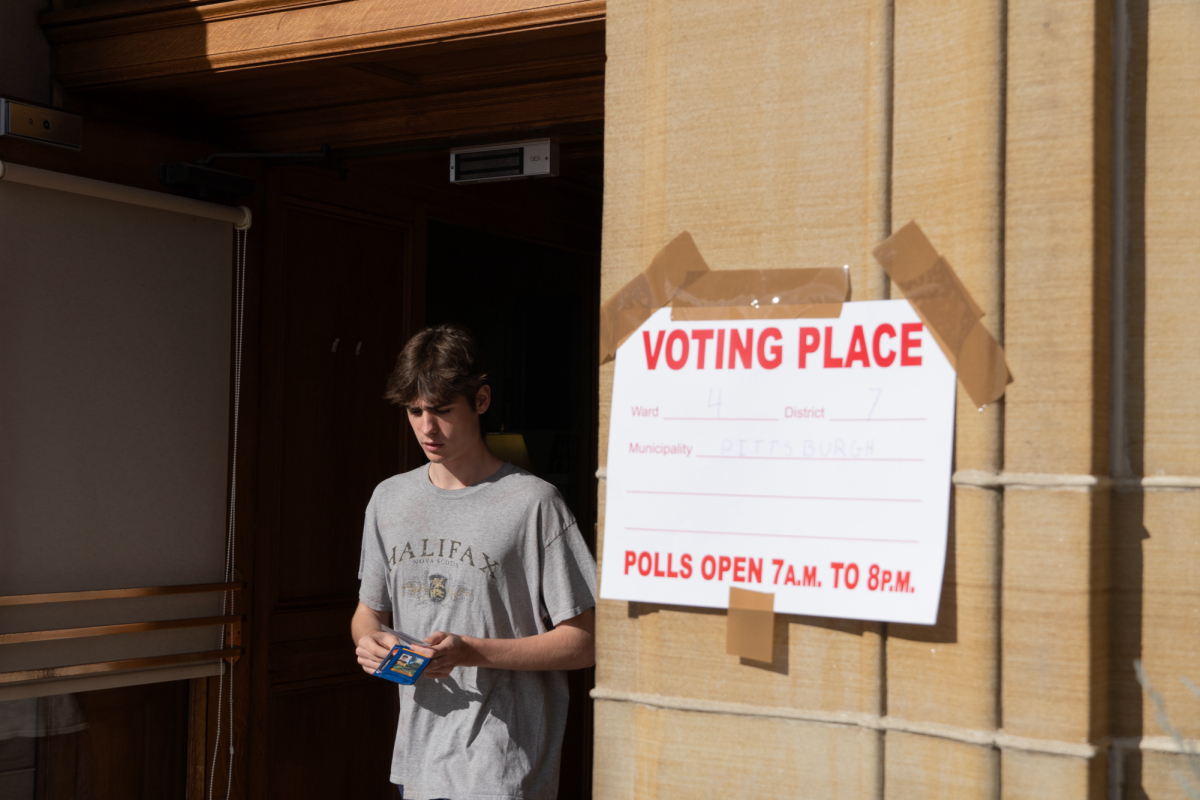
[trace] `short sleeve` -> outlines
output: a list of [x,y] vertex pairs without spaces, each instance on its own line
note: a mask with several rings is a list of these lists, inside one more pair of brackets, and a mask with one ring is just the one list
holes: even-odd
[[391,612],[391,608],[387,561],[385,550],[377,523],[377,509],[379,489],[377,488],[366,510],[359,570],[360,587],[359,600],[368,607],[380,612]]
[[596,563],[583,538],[577,524],[568,511],[565,516],[566,527],[553,532],[544,546],[542,556],[542,601],[553,625],[557,625],[580,614],[596,605]]

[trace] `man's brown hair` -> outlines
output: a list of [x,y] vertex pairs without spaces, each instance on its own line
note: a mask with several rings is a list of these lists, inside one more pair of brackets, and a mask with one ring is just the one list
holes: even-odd
[[439,406],[452,403],[457,395],[463,395],[474,410],[478,391],[489,382],[484,352],[472,334],[464,327],[453,324],[445,324],[422,330],[409,340],[398,357],[396,366],[389,379],[384,398],[403,407],[412,406],[424,402]]

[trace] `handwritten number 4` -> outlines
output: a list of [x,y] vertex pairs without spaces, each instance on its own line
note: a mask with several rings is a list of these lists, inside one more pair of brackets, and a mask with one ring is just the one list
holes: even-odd
[[716,403],[713,402],[713,398],[714,390],[710,388],[708,400],[708,408],[716,408],[717,410],[715,416],[720,418],[721,394],[720,390],[716,390]]

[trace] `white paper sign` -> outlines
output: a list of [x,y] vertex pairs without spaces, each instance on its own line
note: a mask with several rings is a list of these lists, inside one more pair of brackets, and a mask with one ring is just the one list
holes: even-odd
[[607,466],[607,497],[601,594],[603,598],[727,608],[730,586],[774,593],[777,613],[930,624],[935,623],[944,567],[950,485],[956,374],[907,300],[846,303],[839,319],[672,321],[669,308],[658,312],[617,351]]

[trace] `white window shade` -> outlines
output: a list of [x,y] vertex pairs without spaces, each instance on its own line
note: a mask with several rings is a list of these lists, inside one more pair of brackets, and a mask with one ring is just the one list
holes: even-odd
[[[221,583],[226,570],[233,275],[233,222],[249,223],[247,211],[10,165],[0,166],[0,312],[0,596]],[[220,648],[220,626],[203,626],[0,644],[0,700],[216,673],[217,659],[193,657]],[[143,597],[0,606],[0,642],[5,634],[220,616],[222,595],[211,592]],[[157,658],[158,666],[56,677],[53,668]],[[163,667],[164,656],[182,657]]]

